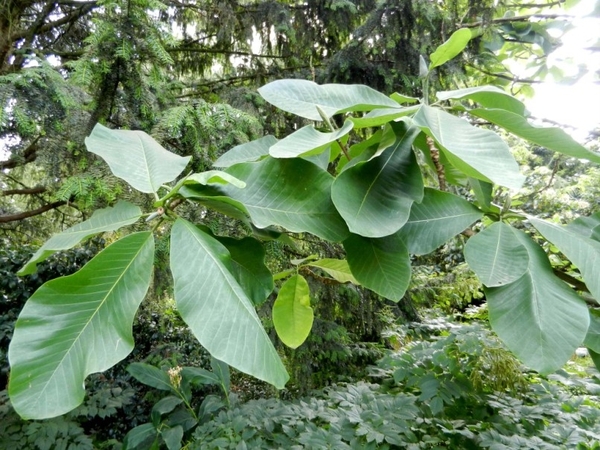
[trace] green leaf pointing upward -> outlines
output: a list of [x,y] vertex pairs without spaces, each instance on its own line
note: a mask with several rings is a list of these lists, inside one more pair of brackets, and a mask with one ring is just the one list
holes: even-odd
[[149,287],[154,257],[154,241],[151,233],[143,232],[129,235],[106,248],[75,274],[49,281],[39,288],[27,302],[16,323],[14,335],[9,348],[9,360],[11,367],[9,393],[12,405],[21,417],[29,419],[44,419],[64,414],[79,405],[85,396],[84,379],[89,374],[106,370],[127,356],[133,348],[132,325],[135,314]]
[[242,371],[272,384],[279,389],[283,388],[289,377],[277,353],[265,331],[251,301],[231,272],[232,268],[231,256],[225,247],[216,240],[190,223],[182,219],[178,219],[173,226],[171,237],[171,268],[175,284],[174,288],[177,307],[183,319],[187,323],[198,340],[214,357]]
[[89,151],[100,156],[108,163],[114,175],[124,180],[137,190],[146,193],[155,193],[162,184],[173,181],[185,168],[191,158],[178,156],[166,150],[149,135],[141,131],[119,130],[113,130],[98,124],[94,127],[91,135],[84,140]]
[[119,201],[114,207],[110,207],[95,211],[91,218],[68,229],[63,232],[53,236],[38,250],[18,273],[21,276],[34,273],[36,269],[36,265],[44,260],[57,251],[70,249],[83,240],[96,234],[103,232],[116,230],[124,226],[134,223],[141,217],[142,213],[139,207],[124,201]]
[[472,33],[470,29],[466,28],[462,28],[454,32],[449,39],[437,48],[430,56],[430,61],[429,70],[442,65],[457,56],[461,52],[462,52],[472,37]]

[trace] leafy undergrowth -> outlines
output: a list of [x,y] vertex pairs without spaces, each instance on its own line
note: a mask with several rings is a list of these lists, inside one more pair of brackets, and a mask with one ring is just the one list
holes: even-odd
[[491,334],[480,325],[454,325],[442,320],[410,329],[399,329],[406,347],[385,357],[371,371],[373,383],[363,382],[334,387],[317,392],[310,398],[290,402],[273,399],[255,400],[222,410],[215,416],[196,427],[189,448],[198,449],[228,448],[235,449],[289,448],[334,449],[452,448],[471,449],[483,448],[500,449],[600,449],[600,378],[597,372],[578,377],[563,370],[546,378],[525,371]]
[[[213,366],[212,370],[178,368],[175,382],[172,368],[158,369],[143,363],[130,370],[139,381],[155,388],[150,396],[156,403],[149,418],[131,405],[134,393],[131,388],[101,387],[79,408],[66,416],[44,421],[22,422],[6,404],[0,410],[0,437],[5,448],[34,449],[144,449],[157,448],[180,449],[439,449],[600,449],[600,375],[585,358],[578,358],[565,369],[545,378],[525,370],[491,333],[478,323],[460,324],[438,318],[389,330],[388,341],[394,349],[369,370],[369,380],[334,386],[315,392],[309,397],[291,401],[272,398],[244,401],[231,382],[226,367]],[[126,448],[101,427],[113,427],[114,417],[131,428]],[[188,386],[217,384],[222,387],[203,398],[202,393],[188,388]]]

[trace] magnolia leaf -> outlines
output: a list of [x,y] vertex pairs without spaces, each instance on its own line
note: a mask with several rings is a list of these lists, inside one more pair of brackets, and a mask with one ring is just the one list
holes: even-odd
[[215,239],[183,219],[178,219],[173,226],[171,233],[171,252],[170,265],[174,280],[174,295],[179,313],[200,343],[216,358],[242,371],[272,384],[279,389],[283,388],[289,377],[277,353],[265,331],[251,301],[232,273],[232,259],[228,250]]
[[441,91],[436,94],[439,101],[454,99],[458,100],[467,98],[474,101],[486,108],[494,108],[512,112],[521,116],[525,116],[525,105],[520,101],[505,91],[495,86],[482,86],[477,87],[446,91]]
[[408,220],[399,233],[408,248],[409,253],[416,255],[422,255],[430,253],[450,239],[463,231],[482,217],[482,212],[469,202],[452,194],[425,187],[425,194],[423,200],[419,203],[413,203]]
[[237,239],[226,237],[216,237],[217,240],[226,247],[231,256],[231,272],[249,297],[255,305],[259,305],[263,303],[273,290],[273,278],[271,273],[265,264],[265,250],[262,244],[254,238],[248,237],[241,239]]
[[326,150],[331,144],[344,137],[353,130],[353,123],[347,120],[341,129],[330,132],[321,132],[316,130],[313,125],[306,126],[279,141],[270,148],[269,153],[273,158],[292,158],[300,156],[310,156],[319,154]]
[[466,261],[484,285],[488,287],[494,287],[509,284],[521,278],[529,268],[529,253],[526,247],[515,237],[512,227],[501,222],[497,222],[469,239],[465,245],[464,254]]
[[292,232],[309,232],[329,241],[339,242],[348,236],[347,227],[331,201],[331,185],[334,179],[330,174],[311,163],[301,159],[282,159],[268,158],[259,162],[238,164],[229,168],[227,172],[246,183],[246,189],[238,189],[229,185],[218,188],[220,192],[236,202],[243,205],[255,226],[262,229],[272,225],[278,225]]
[[273,307],[273,324],[278,335],[282,342],[289,347],[294,349],[298,347],[305,341],[309,334],[312,327],[314,316],[313,310],[310,305],[310,293],[307,281],[301,275],[297,274],[288,279],[281,287]]
[[470,29],[466,28],[462,28],[454,32],[449,39],[437,48],[430,56],[430,61],[429,70],[430,70],[443,64],[452,59],[462,52],[472,37],[472,33]]
[[18,273],[19,276],[28,275],[35,272],[37,264],[45,260],[51,255],[57,251],[70,249],[83,240],[101,232],[114,231],[124,226],[133,224],[141,217],[142,213],[139,207],[125,201],[119,201],[115,206],[102,209],[95,211],[91,218],[72,227],[50,238],[30,259]]
[[418,111],[421,105],[416,105],[414,106],[376,109],[361,117],[354,117],[350,118],[355,128],[357,129],[369,127],[377,127],[405,116],[412,115]]
[[184,170],[191,158],[178,156],[166,150],[150,136],[143,131],[113,130],[98,124],[94,127],[91,135],[84,140],[89,151],[102,157],[108,164],[113,174],[122,179],[139,191],[146,193],[155,193],[161,185],[172,181]]
[[216,167],[226,168],[238,163],[258,161],[269,154],[269,149],[278,142],[278,139],[271,135],[267,135],[259,139],[236,146],[231,149],[219,157],[213,164]]
[[374,239],[352,234],[343,244],[347,254],[347,260],[353,275],[360,284],[382,296],[397,302],[402,298],[408,287],[411,275],[411,266],[408,251],[401,238],[397,235]]
[[487,182],[473,178],[469,178],[469,183],[477,201],[478,205],[485,210],[489,210],[491,205],[493,189],[493,185]]
[[414,103],[419,103],[419,98],[407,96],[396,92],[392,94],[391,93],[390,98],[400,104],[407,103],[411,104]]
[[528,216],[531,223],[546,239],[554,245],[579,269],[590,292],[599,304],[600,302],[600,242],[585,237],[580,234],[569,227],[565,227],[542,220]]
[[203,172],[191,174],[186,179],[184,183],[186,185],[190,184],[213,185],[219,185],[230,184],[241,189],[245,188],[246,184],[242,181],[225,172],[216,170],[211,170]]
[[[454,116],[440,109],[423,105],[414,118],[414,122],[437,141],[452,164],[468,176],[486,181],[491,181],[502,186],[518,190],[524,182],[525,177],[519,173],[519,168],[506,143],[494,132],[472,126],[465,120]],[[510,114],[504,110],[503,113]]]
[[420,132],[417,127],[411,127],[404,122],[392,123],[389,129],[395,136],[394,144],[368,161],[360,162],[342,172],[332,184],[331,198],[337,209],[346,222],[351,232],[367,237],[383,237],[394,233],[400,229],[408,219],[413,201],[421,201],[423,194],[423,182],[418,163],[412,149],[413,140]]
[[542,374],[548,374],[562,367],[569,359],[585,338],[589,325],[589,313],[585,302],[568,286],[553,275],[552,268],[544,251],[523,232],[512,229],[516,240],[527,249],[529,261],[527,270],[518,280],[504,286],[485,288],[485,292],[488,303],[490,322],[493,329],[513,353],[527,365]]
[[578,233],[580,236],[592,239],[596,241],[600,242],[600,211],[590,216],[581,216],[576,219],[572,222],[567,225],[567,227],[571,232]]
[[535,127],[530,124],[527,119],[518,114],[513,113],[502,109],[474,109],[469,111],[470,114],[484,119],[503,128],[512,133],[532,143],[534,143],[553,151],[577,158],[586,159],[600,164],[600,153],[590,151],[576,141],[568,134],[560,128],[554,127]]
[[360,285],[360,283],[356,280],[351,271],[348,263],[346,260],[342,260],[327,258],[306,263],[306,265],[320,268],[332,277],[332,278],[341,283],[345,283],[350,282],[356,285]]
[[590,324],[585,338],[583,344],[589,349],[597,353],[600,353],[600,311],[591,309],[589,312],[590,314]]
[[331,84],[319,85],[311,81],[298,79],[275,80],[257,90],[264,99],[278,108],[305,118],[316,121],[322,121],[323,119],[317,108],[320,108],[328,118],[335,114],[350,111],[368,111],[379,108],[388,107],[397,107],[398,103],[383,94],[369,87],[361,85],[351,85]]
[[9,392],[12,405],[20,416],[27,419],[42,419],[59,416],[73,409],[83,401],[85,392],[84,381],[87,375],[106,370],[127,356],[133,348],[132,325],[135,314],[149,287],[154,259],[154,241],[150,231],[128,235],[112,244],[97,255],[75,274],[52,280],[41,286],[27,301],[16,323],[8,354],[11,369]]

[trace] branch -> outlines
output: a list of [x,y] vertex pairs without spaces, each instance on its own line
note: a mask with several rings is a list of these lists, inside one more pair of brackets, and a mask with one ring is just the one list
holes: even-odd
[[0,216],[0,223],[7,223],[11,222],[18,221],[31,217],[42,214],[50,210],[55,209],[68,203],[65,201],[58,201],[53,203],[48,204],[34,210],[24,212],[10,215],[4,215]]
[[484,26],[482,25],[497,24],[516,22],[526,22],[531,19],[536,18],[546,20],[563,18],[568,19],[574,19],[576,16],[565,14],[537,14],[532,14],[518,16],[498,18],[486,21],[479,21],[466,24],[460,24],[460,27],[474,28]]
[[511,81],[515,83],[531,84],[542,83],[544,82],[542,80],[528,79],[524,79],[509,75],[490,72],[482,68],[476,66],[472,64],[467,63],[466,65],[484,74]]
[[16,189],[6,190],[2,191],[2,196],[19,195],[31,195],[40,194],[46,191],[46,187],[40,186],[39,187],[23,189]]
[[190,47],[179,47],[167,50],[170,52],[180,52],[203,53],[216,54],[233,55],[254,57],[261,58],[286,59],[287,57],[279,55],[259,54],[255,54],[247,52],[238,51],[234,51],[215,49],[196,48]]
[[22,30],[11,35],[10,38],[13,42],[26,37],[32,33],[41,34],[76,20],[84,16],[97,6],[95,2],[85,2],[82,7],[72,13],[61,18],[53,22],[46,23],[35,30],[28,29]]
[[38,146],[36,145],[41,137],[41,136],[36,137],[32,143],[25,149],[22,155],[14,156],[6,161],[0,161],[0,170],[6,169],[10,169],[24,165],[34,161],[37,157]]
[[546,8],[563,4],[566,0],[558,0],[553,2],[544,4],[518,4],[514,5],[515,7],[522,8]]
[[427,136],[426,140],[430,151],[431,158],[435,167],[438,179],[439,187],[441,191],[447,191],[446,183],[446,179],[445,175],[444,168],[440,162],[439,156],[439,152],[432,137]]

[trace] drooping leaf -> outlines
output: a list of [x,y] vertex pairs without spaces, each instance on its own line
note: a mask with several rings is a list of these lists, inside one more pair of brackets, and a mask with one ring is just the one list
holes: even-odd
[[347,260],[353,274],[360,284],[393,301],[400,301],[408,287],[411,275],[411,266],[408,251],[402,239],[397,235],[393,235],[381,238],[368,238],[353,234],[343,242],[347,254]]
[[327,258],[323,259],[320,259],[316,261],[309,261],[306,265],[320,268],[332,277],[332,278],[341,283],[351,282],[356,285],[360,284],[355,278],[350,269],[348,262],[345,260]]
[[598,303],[600,303],[600,242],[585,237],[574,231],[570,227],[565,227],[532,217],[528,217],[533,226],[550,242],[556,246],[580,271],[587,286]]
[[564,154],[572,157],[586,159],[600,164],[600,153],[590,151],[577,142],[568,134],[560,128],[554,127],[535,127],[530,124],[527,119],[517,114],[500,109],[480,109],[474,109],[469,111],[470,114],[484,119],[499,126],[516,135],[528,141],[539,145],[545,147],[550,150]]
[[137,190],[146,193],[155,193],[162,184],[172,181],[184,170],[191,158],[178,156],[166,150],[150,136],[142,131],[120,130],[113,130],[97,124],[90,135],[84,140],[89,151],[98,155],[106,161],[114,175],[124,180]]
[[16,323],[14,335],[9,348],[9,359],[11,366],[9,393],[13,407],[22,417],[30,419],[41,419],[53,417],[66,413],[80,404],[85,396],[84,379],[89,374],[106,370],[127,356],[133,348],[132,325],[135,314],[149,287],[154,259],[154,242],[151,232],[130,234],[110,245],[74,274],[49,281],[39,288],[27,302]]
[[219,188],[220,192],[244,206],[250,216],[253,223],[259,228],[265,228],[272,225],[279,225],[292,232],[309,232],[329,241],[342,241],[348,234],[347,227],[331,201],[331,185],[334,178],[325,171],[310,163],[301,159],[282,159],[268,158],[259,162],[238,164],[227,169],[228,173],[245,182],[247,187],[241,190],[231,186]]
[[490,208],[491,204],[493,189],[493,185],[487,182],[473,178],[469,178],[469,183],[477,201],[478,205],[485,210],[487,210]]
[[259,241],[250,237],[246,237],[242,239],[237,239],[226,237],[217,237],[217,240],[226,247],[230,254],[232,263],[231,268],[231,272],[249,297],[255,305],[259,305],[263,303],[273,290],[273,278],[271,273],[265,264],[265,250]]
[[488,287],[502,286],[514,282],[523,276],[529,267],[529,253],[526,247],[516,238],[511,226],[501,222],[496,222],[468,240],[464,250],[464,256],[471,269],[475,272],[483,284]]
[[292,158],[302,156],[310,156],[319,154],[328,148],[331,144],[348,135],[353,128],[353,123],[347,120],[341,129],[330,132],[323,132],[317,131],[313,125],[305,126],[279,141],[270,148],[269,153],[272,157],[279,158]]
[[441,91],[436,93],[438,100],[442,101],[452,99],[458,100],[467,98],[476,102],[486,108],[505,110],[523,116],[525,113],[525,105],[516,98],[507,92],[495,86],[481,86],[448,91]]
[[418,103],[419,99],[415,97],[407,96],[403,94],[396,92],[392,94],[391,93],[390,98],[400,104],[407,103],[411,104],[414,103]]
[[587,348],[597,353],[600,353],[600,313],[596,310],[590,309],[590,322],[588,330],[585,339],[583,343]]
[[115,206],[102,209],[95,211],[91,218],[72,227],[50,238],[30,259],[18,273],[20,276],[31,274],[35,272],[37,264],[43,261],[57,251],[70,249],[83,240],[101,232],[114,231],[124,226],[133,224],[141,217],[142,213],[139,207],[125,201],[119,201]]
[[259,161],[263,157],[269,155],[269,149],[278,142],[278,139],[271,135],[267,135],[259,139],[236,146],[231,149],[219,157],[213,164],[216,167],[226,168],[238,163]]
[[218,375],[205,369],[194,367],[184,367],[181,372],[182,376],[188,378],[192,384],[218,385],[220,382]]
[[301,275],[297,274],[288,279],[281,287],[273,307],[273,323],[278,336],[284,344],[291,348],[297,348],[305,341],[309,334],[312,327],[314,316],[313,310],[310,305],[310,293],[307,281]]
[[229,252],[222,244],[190,223],[182,219],[178,219],[173,226],[171,234],[171,268],[174,280],[174,294],[179,312],[198,340],[213,356],[242,371],[272,384],[282,389],[289,377],[277,353],[263,328],[251,301],[231,272],[232,262]]
[[169,376],[164,370],[146,363],[135,362],[128,365],[127,370],[135,379],[144,384],[160,390],[170,391],[174,390],[171,384]]
[[395,136],[395,143],[378,156],[364,162],[359,163],[341,173],[333,183],[331,197],[337,209],[346,222],[351,232],[368,237],[383,237],[394,233],[400,229],[408,219],[412,202],[421,200],[423,196],[423,182],[418,163],[412,149],[412,142],[419,133],[419,129],[408,125],[404,122],[392,123],[389,129]]
[[443,64],[452,59],[462,52],[472,37],[472,33],[470,29],[466,28],[462,28],[454,32],[447,41],[446,41],[435,50],[430,56],[430,61],[429,70],[430,70]]
[[158,401],[152,408],[152,413],[157,413],[160,417],[160,415],[167,414],[171,412],[179,405],[184,401],[181,398],[173,396],[167,396]]
[[435,139],[452,164],[468,176],[486,181],[491,181],[502,186],[515,189],[519,189],[524,181],[525,177],[519,173],[519,168],[506,143],[496,134],[491,131],[475,127],[463,119],[454,116],[440,109],[423,105],[414,118],[414,122]]
[[423,200],[419,203],[413,203],[408,220],[398,234],[407,245],[409,253],[416,255],[421,255],[430,253],[450,239],[470,226],[482,217],[482,212],[469,202],[452,194],[425,187]]
[[211,359],[211,366],[213,373],[217,376],[219,380],[219,384],[222,386],[226,393],[228,393],[230,388],[230,374],[229,365],[213,356]]
[[523,232],[513,229],[514,236],[527,250],[529,257],[528,269],[520,279],[501,287],[484,288],[488,303],[490,322],[494,330],[514,354],[530,367],[543,374],[548,374],[562,367],[585,338],[589,325],[589,316],[588,309],[583,300],[568,286],[553,275],[552,268],[544,251]]
[[351,85],[331,84],[319,85],[311,81],[298,79],[275,80],[257,90],[264,99],[280,109],[314,121],[319,121],[323,120],[317,108],[318,106],[329,118],[337,113],[349,111],[369,111],[373,109],[385,107],[397,107],[397,102],[371,88],[361,85]]

